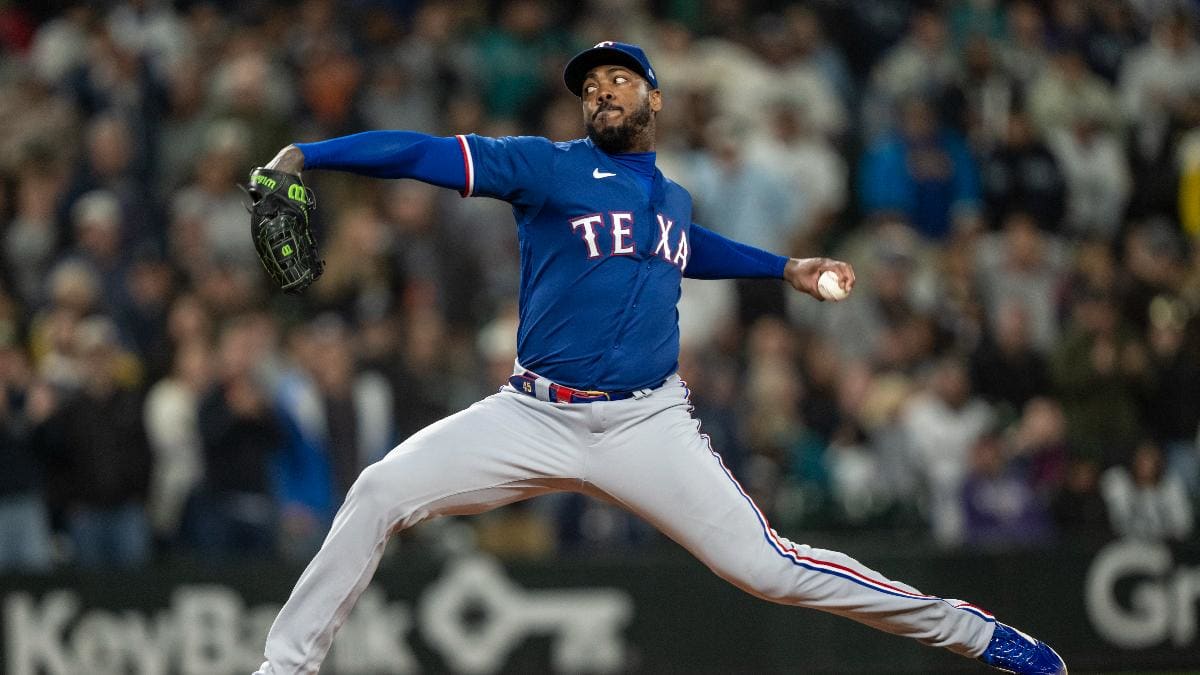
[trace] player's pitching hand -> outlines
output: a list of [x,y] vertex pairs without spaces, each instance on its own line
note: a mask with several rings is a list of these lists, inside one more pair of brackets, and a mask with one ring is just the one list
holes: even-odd
[[827,258],[792,258],[787,264],[784,271],[784,279],[796,289],[813,297],[819,301],[823,301],[827,298],[819,291],[818,280],[823,272],[830,271],[837,276],[840,287],[847,293],[851,291],[855,281],[855,276],[852,266],[847,263]]

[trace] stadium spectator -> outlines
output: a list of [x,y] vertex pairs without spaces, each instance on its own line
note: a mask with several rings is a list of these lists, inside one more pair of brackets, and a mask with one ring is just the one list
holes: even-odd
[[59,143],[78,143],[82,133],[80,127],[82,114],[70,100],[50,84],[39,80],[30,73],[18,72],[17,77],[0,85],[0,149],[0,164],[7,171],[18,165],[31,151],[39,148],[48,150],[57,156],[62,153]]
[[159,74],[168,70],[182,58],[190,42],[187,26],[173,8],[164,3],[152,2],[135,3],[123,2],[114,5],[105,18],[105,24],[113,39],[145,62],[147,67]]
[[1174,297],[1183,292],[1187,273],[1188,252],[1186,244],[1174,223],[1164,218],[1154,218],[1128,224],[1123,240],[1122,261],[1122,318],[1139,332],[1144,333],[1149,329],[1152,318],[1150,308],[1155,299],[1162,297]]
[[1168,141],[1181,124],[1194,124],[1194,114],[1189,112],[1200,92],[1200,45],[1196,42],[1192,17],[1180,10],[1155,24],[1149,41],[1129,52],[1121,69],[1119,83],[1122,108],[1125,116],[1132,121],[1132,148],[1141,168],[1160,167],[1169,157],[1166,152]]
[[1116,133],[1104,127],[1101,119],[1105,109],[1089,109],[1078,111],[1067,126],[1050,128],[1047,132],[1047,143],[1063,173],[1066,190],[1065,221],[1062,232],[1073,236],[1114,240],[1121,226],[1132,190],[1132,176],[1124,150]]
[[95,311],[99,293],[98,282],[90,268],[77,261],[66,260],[56,266],[46,283],[50,302],[29,319],[29,352],[38,375],[49,384],[64,390],[75,390],[82,380],[82,367],[78,353],[76,335],[80,320]]
[[472,286],[457,273],[462,266],[470,264],[468,256],[458,253],[447,228],[439,226],[442,218],[442,210],[436,194],[436,188],[413,181],[404,181],[388,187],[388,197],[381,210],[382,217],[392,231],[383,236],[391,245],[388,250],[395,293],[399,295],[411,293],[410,300],[435,305],[449,317],[469,310]]
[[394,301],[389,256],[395,244],[393,236],[374,208],[344,209],[332,228],[331,238],[324,250],[327,268],[320,287],[313,287],[314,304],[345,316],[352,316],[372,305],[389,306]]
[[849,108],[857,87],[841,50],[830,41],[822,18],[811,6],[803,4],[793,4],[786,8],[784,18],[794,50],[793,61],[798,65],[815,71],[836,93],[844,110]]
[[263,349],[263,337],[254,333],[259,330],[252,318],[243,316],[224,326],[219,337],[217,383],[200,401],[197,420],[203,451],[203,479],[188,507],[192,537],[191,544],[202,559],[221,559],[236,555],[273,555],[278,534],[279,506],[273,493],[271,463],[285,441],[280,419],[270,405],[270,395],[262,366],[268,356]]
[[1005,444],[1000,434],[990,433],[980,437],[971,449],[970,470],[962,489],[964,517],[964,542],[970,547],[993,551],[1045,546],[1052,536],[1049,514],[1039,500],[1026,467],[1010,458]]
[[1067,443],[1065,416],[1061,405],[1054,399],[1047,396],[1039,396],[1028,401],[1019,412],[1020,416],[1006,431],[1012,457],[1018,458],[1028,466],[1029,476],[1040,500],[1049,503],[1062,488],[1067,475],[1069,450]]
[[1027,102],[1031,118],[1040,135],[1048,137],[1055,132],[1074,128],[1080,120],[1087,120],[1099,128],[1111,131],[1119,130],[1124,122],[1115,93],[1107,83],[1089,70],[1083,57],[1073,44],[1060,43],[1046,66],[1029,88]]
[[1062,487],[1053,497],[1052,507],[1055,523],[1064,539],[1091,544],[1109,539],[1113,535],[1109,525],[1107,506],[1100,493],[1099,482],[1100,471],[1096,461],[1084,458],[1072,458],[1068,463]]
[[855,299],[839,306],[839,313],[817,313],[810,307],[801,308],[800,320],[817,326],[822,335],[835,344],[843,360],[879,360],[891,334],[902,329],[913,317],[927,312],[931,304],[918,289],[921,257],[920,247],[914,232],[901,222],[883,222],[878,223],[860,245],[865,251],[846,255],[854,263],[864,283],[857,289]]
[[889,512],[895,509],[897,497],[895,487],[876,446],[857,424],[845,424],[836,431],[826,451],[831,494],[839,521],[850,526],[865,527],[885,522]]
[[801,415],[804,425],[827,443],[836,430],[847,421],[842,419],[839,408],[837,389],[840,365],[837,350],[834,344],[818,335],[810,335],[803,345],[799,361],[801,375],[800,380],[805,386],[804,394],[801,405]]
[[277,461],[280,496],[284,503],[284,525],[290,540],[282,544],[288,559],[308,559],[319,544],[335,510],[362,469],[384,455],[397,442],[392,426],[393,396],[385,377],[371,371],[358,371],[350,335],[343,321],[333,314],[324,314],[296,330],[291,340],[291,357],[294,367],[279,383],[277,397],[289,439]]
[[846,205],[848,173],[846,164],[833,145],[814,128],[806,108],[779,103],[769,107],[770,134],[753,136],[747,152],[750,164],[775,167],[794,197],[790,202],[796,210],[785,219],[794,224],[785,243],[786,249],[797,252],[813,249],[828,233]]
[[264,50],[262,41],[256,39],[253,31],[243,29],[234,33],[217,62],[209,64],[206,114],[211,119],[236,121],[249,130],[246,143],[241,149],[247,159],[270,155],[280,144],[289,142],[300,129],[294,128],[290,119],[295,101],[296,73],[276,61]]
[[1006,12],[1006,37],[1001,44],[1001,58],[1005,69],[1016,81],[1022,91],[1028,93],[1029,88],[1043,72],[1050,59],[1045,18],[1042,12],[1041,4],[1027,0],[1016,0],[1008,5]]
[[128,262],[124,226],[124,216],[120,202],[113,193],[103,190],[96,190],[83,195],[75,203],[72,215],[74,230],[71,240],[77,243],[71,253],[74,258],[91,269],[100,283],[101,297],[101,307],[108,312],[120,313],[124,308],[123,284]]
[[928,385],[910,400],[902,414],[901,421],[909,451],[922,472],[929,498],[929,518],[933,536],[942,545],[954,546],[962,542],[967,533],[962,496],[969,468],[972,448],[995,422],[994,412],[988,404],[972,393],[965,363],[959,358],[947,357],[939,361],[928,375]]
[[398,352],[390,369],[394,402],[394,422],[397,440],[401,440],[450,413],[459,397],[464,396],[463,387],[475,391],[473,383],[464,383],[454,377],[451,369],[452,351],[448,348],[445,319],[433,307],[412,308],[403,318],[400,328]]
[[803,112],[807,124],[817,136],[829,139],[836,139],[847,127],[847,113],[832,83],[825,78],[824,73],[805,61],[795,58],[796,45],[782,17],[768,15],[761,18],[755,26],[753,44],[759,58],[750,58],[736,83],[717,81],[723,97],[722,102],[726,115],[756,124],[763,116],[764,109],[763,102],[791,106]]
[[7,271],[6,275],[11,281],[17,294],[33,305],[45,301],[43,283],[62,243],[56,222],[58,202],[63,191],[63,179],[48,150],[43,149],[31,156],[18,171],[13,218],[7,223],[3,236],[3,258]]
[[1001,311],[1005,305],[1012,304],[1019,306],[1024,318],[1029,341],[1038,352],[1049,352],[1058,339],[1060,330],[1055,301],[1065,280],[1068,262],[1068,249],[1059,238],[1039,230],[1037,224],[1027,212],[1013,211],[1004,218],[1002,231],[982,236],[976,247],[974,267],[992,333],[1000,331]]
[[1200,431],[1200,317],[1188,314],[1188,309],[1178,297],[1160,296],[1151,302],[1148,313],[1150,322],[1147,338],[1150,356],[1153,386],[1145,404],[1144,416],[1148,430],[1163,450],[1167,460],[1168,470],[1183,482],[1193,500],[1200,496],[1200,447],[1197,442]]
[[1102,0],[1090,4],[1091,21],[1084,40],[1084,52],[1089,66],[1109,83],[1117,83],[1119,73],[1129,54],[1137,48],[1141,41],[1142,35],[1134,20],[1132,9],[1125,0]]
[[[479,127],[451,125],[451,119],[438,119],[437,106],[447,104],[451,95],[476,89],[474,62],[470,47],[462,42],[464,13],[457,11],[453,2],[422,2],[412,19],[410,33],[400,37],[397,46],[385,52],[402,64],[409,81],[407,88],[410,106],[407,114],[415,116],[429,113],[429,126],[396,126],[382,125],[372,128],[403,128],[435,130],[442,124],[441,130],[452,134],[460,129]],[[369,116],[372,108],[364,105],[364,112]]]
[[[800,200],[805,197],[790,183],[789,167],[771,164],[750,154],[754,132],[743,124],[727,118],[715,121],[706,131],[706,141],[709,152],[695,155],[695,162],[691,169],[691,183],[695,192],[694,204],[697,222],[709,224],[714,231],[736,240],[758,245],[779,245],[785,248],[804,232],[796,218],[801,211]],[[785,296],[780,285],[759,280],[737,280],[740,322],[747,327],[764,314],[778,315],[784,312]]]
[[988,215],[993,227],[999,227],[1005,216],[1017,211],[1027,212],[1041,228],[1055,232],[1061,228],[1064,209],[1065,181],[1056,158],[1036,134],[1026,111],[1015,110],[1008,116],[1006,133],[999,144],[983,155],[980,161],[981,184]]
[[154,381],[166,375],[170,369],[171,349],[167,323],[171,297],[175,291],[175,275],[170,263],[161,256],[153,244],[145,243],[133,251],[120,286],[121,301],[115,316],[122,334],[142,360],[147,380]]
[[144,144],[135,139],[128,119],[112,112],[106,112],[90,120],[86,129],[86,156],[84,162],[79,163],[64,198],[64,203],[69,209],[62,212],[69,217],[75,215],[76,201],[86,194],[109,194],[116,199],[121,219],[122,241],[131,244],[158,236],[152,221],[152,191],[144,189],[145,181],[139,163],[145,160],[137,155],[139,151],[145,152]]
[[[301,53],[303,66],[298,87],[307,116],[302,124],[306,134],[319,137],[337,136],[355,132],[363,128],[363,123],[357,107],[353,105],[363,74],[363,69],[359,59],[355,58],[348,47],[337,44],[322,35],[306,50]],[[334,2],[310,2],[305,7],[323,5],[333,8]],[[329,30],[327,24],[313,27],[321,31]]]
[[12,324],[4,324],[0,336],[0,459],[4,462],[5,470],[0,478],[0,571],[44,572],[50,569],[53,559],[49,512],[46,503],[46,474],[45,457],[39,455],[34,444],[34,431],[50,411],[48,405],[52,396],[44,384],[37,381]]
[[63,518],[73,546],[73,560],[85,567],[138,567],[150,560],[150,532],[146,512],[146,502],[152,459],[142,421],[142,398],[140,390],[123,384],[120,378],[120,348],[115,324],[105,316],[94,316],[79,322],[75,340],[83,375],[78,390],[62,396],[52,413],[39,425],[37,451],[47,459],[51,505]]
[[948,36],[944,17],[933,8],[919,8],[912,14],[908,32],[900,43],[891,48],[872,70],[863,105],[863,135],[869,143],[896,128],[908,125],[905,101],[920,97],[929,101],[938,101],[960,77],[961,66]]
[[30,49],[30,66],[39,79],[47,83],[58,83],[70,72],[84,63],[87,57],[87,38],[91,25],[95,22],[97,8],[84,3],[67,6],[59,15],[51,18],[41,25],[35,33]]
[[805,431],[799,412],[803,393],[797,376],[795,344],[785,324],[777,318],[763,317],[750,328],[746,344],[746,386],[741,403],[745,408],[744,439],[751,453],[768,458],[783,467],[787,462],[789,453],[800,442]]
[[483,99],[490,115],[507,120],[516,120],[526,113],[526,106],[540,93],[544,60],[550,55],[564,50],[560,32],[549,30],[552,18],[551,11],[541,0],[507,0],[499,13],[500,23],[497,29],[482,33],[476,46],[484,89]]
[[1019,92],[1012,77],[1003,69],[993,44],[982,36],[977,35],[966,44],[963,69],[959,79],[947,90],[944,114],[949,125],[965,136],[977,153],[991,148],[1005,138],[1010,116]]
[[1049,381],[1045,371],[1046,363],[1045,357],[1032,343],[1028,316],[1024,307],[1016,302],[1007,302],[997,309],[994,330],[986,331],[970,360],[971,379],[977,391],[992,404],[1006,405],[1011,412],[1021,411],[1033,397],[1049,393]]
[[1007,30],[1003,5],[992,0],[969,0],[955,3],[948,13],[948,27],[953,42],[958,49],[973,39],[997,40],[1003,38]]
[[1138,446],[1129,462],[1109,469],[1101,476],[1101,488],[1113,531],[1120,536],[1141,539],[1184,541],[1191,534],[1194,523],[1193,509],[1182,482],[1176,477],[1164,471],[1164,459],[1160,448],[1151,441],[1143,441]]
[[1083,45],[1090,27],[1091,15],[1086,3],[1075,0],[1056,0],[1047,3],[1047,14],[1049,21],[1049,37],[1053,44],[1064,46],[1068,45],[1079,50],[1081,54]]
[[257,270],[258,263],[252,247],[247,250],[244,239],[244,220],[246,197],[236,186],[244,166],[244,151],[251,134],[244,125],[235,121],[224,121],[209,125],[205,131],[202,151],[193,160],[192,180],[174,192],[170,209],[175,220],[185,219],[199,229],[196,233],[196,249],[189,248],[187,255],[201,258],[197,264],[223,263]]
[[412,72],[407,63],[398,56],[385,56],[376,60],[371,66],[363,88],[361,108],[366,128],[383,129],[418,129],[432,131],[437,129],[437,114],[432,90],[422,89],[420,85],[426,79]]
[[764,243],[786,242],[796,234],[797,223],[793,220],[799,209],[795,203],[798,197],[785,167],[773,165],[750,154],[748,150],[756,145],[756,132],[745,124],[726,118],[715,121],[706,131],[707,152],[696,155],[696,164],[690,172],[696,192],[697,220],[710,224],[713,229],[727,236],[742,241]]
[[1074,453],[1102,464],[1120,462],[1130,455],[1141,433],[1138,403],[1148,384],[1148,356],[1136,334],[1122,323],[1112,297],[1104,291],[1090,291],[1074,305],[1070,324],[1050,360],[1052,383],[1063,404],[1067,419],[1069,441]]
[[185,508],[195,489],[203,479],[204,451],[198,421],[199,401],[207,394],[211,381],[212,347],[203,339],[191,339],[176,346],[172,371],[149,388],[144,404],[143,419],[153,459],[147,510],[156,540],[168,550],[177,550],[187,535],[184,531]]
[[983,300],[985,289],[981,287],[975,264],[975,254],[982,231],[982,223],[972,220],[970,224],[953,234],[945,246],[938,247],[933,279],[934,305],[924,316],[929,332],[925,351],[955,351],[966,354],[973,350],[985,335],[987,317]]
[[165,76],[164,111],[157,136],[156,166],[153,174],[157,199],[161,203],[169,200],[172,194],[191,179],[197,168],[196,161],[205,151],[205,138],[211,124],[206,107],[208,103],[204,65],[198,57],[192,56],[184,59],[173,65]]
[[963,138],[942,126],[933,107],[926,99],[911,97],[901,103],[899,131],[867,147],[860,163],[858,185],[862,207],[868,214],[898,213],[925,237],[934,240],[943,240],[964,217],[975,214],[980,207],[980,191],[978,171]]

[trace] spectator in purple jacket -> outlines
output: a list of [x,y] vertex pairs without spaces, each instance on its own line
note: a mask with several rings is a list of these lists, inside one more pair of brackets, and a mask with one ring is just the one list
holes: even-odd
[[973,446],[971,458],[972,466],[962,490],[963,507],[965,516],[965,543],[973,547],[1001,550],[1022,547],[1044,545],[1051,537],[1052,533],[1048,511],[1038,498],[1028,472],[1023,465],[1010,459],[1003,439],[999,434],[991,433],[983,436]]

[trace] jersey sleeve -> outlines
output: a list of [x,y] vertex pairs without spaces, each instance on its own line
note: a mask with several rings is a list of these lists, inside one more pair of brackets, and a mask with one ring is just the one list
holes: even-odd
[[465,196],[488,196],[528,207],[541,204],[547,195],[553,172],[554,147],[552,142],[542,137],[522,136],[493,138],[473,134],[457,137],[462,145],[466,176]]
[[782,278],[788,258],[732,240],[692,223],[689,229],[690,257],[684,272],[685,277],[699,279],[767,278]]
[[466,177],[463,145],[457,137],[434,137],[420,132],[396,130],[365,132],[312,143],[295,143],[303,154],[305,169],[328,169],[346,171],[379,178],[409,178],[465,192]]

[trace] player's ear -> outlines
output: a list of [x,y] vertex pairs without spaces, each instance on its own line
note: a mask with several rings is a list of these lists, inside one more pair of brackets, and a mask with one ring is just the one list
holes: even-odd
[[662,97],[661,90],[657,89],[649,91],[649,102],[651,110],[656,113],[662,110]]

